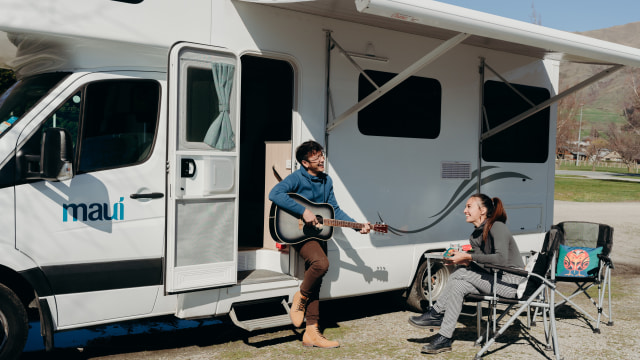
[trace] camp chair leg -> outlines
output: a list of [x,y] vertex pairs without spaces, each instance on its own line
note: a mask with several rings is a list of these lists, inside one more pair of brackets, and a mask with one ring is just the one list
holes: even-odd
[[[604,272],[604,277],[601,283],[602,285],[598,287],[598,303],[596,306],[598,310],[598,322],[600,322],[602,314],[608,319],[606,325],[611,326],[613,325],[612,316],[611,292],[610,279],[610,268],[607,266]],[[609,312],[605,313],[603,308],[605,296],[606,293],[608,296],[608,311]]]
[[543,319],[543,326],[545,338],[545,350],[547,351],[551,350],[551,345],[550,347],[551,339],[550,341],[551,333],[551,323],[549,319],[548,318],[547,311],[543,309],[542,313]]
[[[542,314],[543,322],[543,327],[545,339],[545,350],[548,351],[552,350],[551,341],[552,332],[551,329],[552,324],[549,318],[551,316],[550,312],[550,308],[554,306],[549,305],[549,309],[541,308],[540,310]],[[549,289],[545,289],[545,295],[542,299],[543,303],[549,296]],[[550,301],[549,304],[553,304]]]
[[532,327],[537,326],[537,317],[542,314],[541,311],[541,309],[536,307],[536,308],[533,309],[533,313],[531,319],[531,325]]
[[481,324],[482,310],[481,302],[479,300],[476,304],[476,308],[477,314],[476,319],[477,335],[477,339],[474,344],[474,346],[479,346],[482,342],[483,341]]
[[560,350],[558,340],[556,323],[555,318],[555,305],[554,307],[555,301],[555,291],[550,291],[549,298],[549,316],[550,320],[549,324],[551,332],[551,336],[553,344],[553,350],[557,360],[561,360],[562,358],[560,354]]
[[[608,316],[608,320],[607,325],[609,326],[613,326],[613,318],[612,311],[611,294],[610,273],[610,271],[611,267],[607,266],[605,272],[605,286],[607,287],[608,297],[608,309],[609,307]],[[603,293],[604,295],[604,290]]]

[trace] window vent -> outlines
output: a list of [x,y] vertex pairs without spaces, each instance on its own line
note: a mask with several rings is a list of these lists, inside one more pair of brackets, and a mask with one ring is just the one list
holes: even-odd
[[471,179],[471,162],[441,162],[441,179]]

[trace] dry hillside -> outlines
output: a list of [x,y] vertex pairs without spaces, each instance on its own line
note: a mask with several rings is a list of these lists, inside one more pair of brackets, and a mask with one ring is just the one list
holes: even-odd
[[[583,90],[579,94],[580,98],[579,102],[585,103],[585,108],[597,109],[618,114],[621,113],[625,105],[629,103],[632,90],[630,75],[631,70],[627,69],[623,69],[617,73]],[[633,47],[640,48],[640,21],[623,25],[580,33],[580,34]],[[561,63],[560,87],[563,89],[575,84],[586,78],[591,74],[597,72],[600,67],[596,66]],[[637,69],[633,72],[640,78],[640,69]]]

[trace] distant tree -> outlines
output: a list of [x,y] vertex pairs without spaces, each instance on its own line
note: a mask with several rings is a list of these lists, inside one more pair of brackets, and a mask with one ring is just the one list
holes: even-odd
[[632,72],[629,78],[630,78],[632,93],[631,102],[624,107],[623,113],[626,123],[621,130],[627,131],[631,131],[640,136],[640,85],[637,79],[638,74]]
[[617,151],[631,173],[631,166],[636,166],[640,156],[640,81],[638,81],[639,73],[632,71],[629,76],[632,94],[630,103],[624,106],[623,113],[626,122],[618,127],[614,124],[610,124],[608,135],[612,150]]
[[592,164],[592,170],[595,171],[596,164],[601,158],[602,150],[609,148],[609,142],[601,137],[597,137],[592,139],[589,143],[589,145],[585,147],[584,151],[588,159],[593,159]]
[[0,69],[0,94],[4,93],[4,91],[10,87],[16,80],[13,71],[5,69]]
[[623,128],[627,125],[618,126],[611,122],[608,133],[610,149],[616,151],[620,156],[625,165],[627,166],[628,172],[631,172],[632,168],[636,166],[637,162],[640,158],[640,137],[635,131],[625,131]]

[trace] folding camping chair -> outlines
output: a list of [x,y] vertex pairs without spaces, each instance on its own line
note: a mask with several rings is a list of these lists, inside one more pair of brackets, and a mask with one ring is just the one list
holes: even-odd
[[[586,317],[595,323],[594,333],[600,333],[599,325],[603,314],[608,319],[607,326],[613,325],[611,306],[611,271],[613,264],[609,256],[612,248],[613,236],[613,228],[609,225],[588,222],[568,221],[557,224],[563,231],[565,235],[560,244],[555,275],[556,284],[560,282],[571,282],[577,284],[577,289],[569,296],[556,291],[563,300],[557,303],[556,307],[568,303]],[[589,299],[595,307],[597,312],[597,318],[576,304],[572,299],[582,293]],[[597,284],[597,300],[590,296],[586,291]],[[608,296],[608,313],[602,310],[606,292]]]
[[[553,349],[556,359],[561,359],[555,320],[554,294],[556,285],[548,277],[551,268],[555,266],[556,254],[559,244],[563,236],[562,229],[553,226],[545,235],[545,239],[541,251],[530,258],[531,263],[527,265],[530,271],[498,266],[484,265],[494,272],[494,282],[498,282],[498,274],[503,271],[527,277],[527,281],[520,285],[517,298],[504,298],[497,295],[494,288],[494,294],[468,295],[465,300],[478,302],[478,327],[480,327],[482,314],[481,303],[487,302],[489,307],[486,336],[488,340],[474,357],[479,360],[495,341],[501,335],[513,324],[524,311],[533,308],[542,310],[546,345],[547,350]],[[500,328],[496,331],[497,324],[515,308],[516,310]],[[497,307],[501,304],[507,305],[506,310],[497,318]],[[480,335],[476,343],[481,343],[483,339]],[[528,326],[530,318],[527,312]]]

